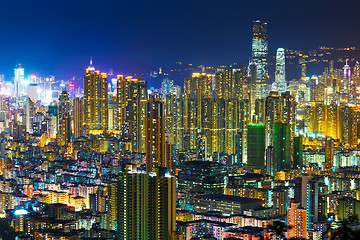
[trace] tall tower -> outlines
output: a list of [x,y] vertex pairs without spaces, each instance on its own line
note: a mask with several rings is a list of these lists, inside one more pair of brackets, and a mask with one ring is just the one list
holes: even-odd
[[34,101],[29,98],[27,98],[26,105],[26,131],[30,133],[32,133],[33,118],[34,112]]
[[291,149],[290,128],[290,124],[282,123],[274,123],[273,126],[273,159],[272,172],[270,173],[273,177],[275,174],[275,172],[286,169],[290,169],[291,163]]
[[21,64],[19,64],[14,70],[14,87],[15,85],[14,92],[14,96],[17,97],[23,96],[26,92],[26,90],[24,84],[24,68],[21,67]]
[[253,27],[252,50],[252,63],[256,65],[256,74],[257,78],[256,81],[257,87],[258,97],[263,97],[266,92],[266,88],[268,83],[268,43],[267,22],[261,21],[262,20],[257,20],[253,22]]
[[358,103],[360,99],[359,100],[360,94],[360,63],[357,61],[353,69],[352,83],[352,87],[354,100],[355,103]]
[[83,134],[84,113],[83,108],[83,100],[78,98],[79,97],[75,97],[74,99],[73,97],[73,107],[72,111],[73,127],[73,138],[78,138],[82,136]]
[[106,73],[100,73],[100,71],[96,71],[94,66],[92,65],[92,61],[90,61],[90,66],[86,69],[86,73],[84,77],[83,85],[84,95],[84,121],[87,126],[88,130],[101,130],[103,131],[108,129],[108,78]]
[[146,168],[148,172],[152,171],[153,167],[168,167],[165,164],[165,126],[164,105],[161,94],[156,93],[151,95],[149,101],[146,106],[146,127],[147,131],[146,138]]
[[71,139],[70,115],[70,96],[66,89],[63,89],[63,90],[59,97],[59,130],[58,139],[60,139],[60,146],[65,146]]
[[347,60],[346,63],[344,67],[343,68],[343,78],[342,87],[343,93],[345,93],[347,97],[347,101],[348,103],[350,102],[351,94],[351,70],[350,65],[349,67]]
[[279,48],[277,49],[276,60],[276,64],[275,81],[278,88],[278,91],[283,92],[286,90],[285,71],[285,51],[283,48]]
[[255,169],[259,169],[264,170],[265,166],[265,131],[264,124],[248,124],[247,137],[247,164],[250,168]]

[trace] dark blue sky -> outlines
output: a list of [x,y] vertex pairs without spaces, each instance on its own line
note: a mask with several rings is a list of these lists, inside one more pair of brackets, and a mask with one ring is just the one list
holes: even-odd
[[152,67],[172,65],[176,61],[198,64],[230,64],[234,62],[246,62],[250,54],[252,20],[263,19],[268,21],[270,50],[279,47],[298,49],[311,49],[323,45],[338,47],[360,45],[360,0],[327,0],[278,1],[260,0],[256,1],[244,0],[203,1],[197,0],[132,1],[110,0],[87,1],[75,0],[70,1],[40,0],[0,0],[0,73],[5,73],[8,80],[12,75],[14,65],[19,61],[25,68],[26,74],[34,73],[55,74],[59,79],[82,74],[90,56],[94,57],[94,65],[105,71],[112,67],[115,73],[132,73],[136,71],[146,71]]

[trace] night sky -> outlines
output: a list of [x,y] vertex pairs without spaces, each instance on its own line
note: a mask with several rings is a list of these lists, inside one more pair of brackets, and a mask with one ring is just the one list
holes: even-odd
[[0,9],[1,36],[0,41],[0,73],[6,73],[6,79],[11,80],[15,63],[22,63],[27,75],[33,73],[55,75],[58,79],[67,78],[74,75],[80,76],[88,64],[90,55],[94,60],[94,65],[104,72],[113,67],[115,73],[130,73],[147,71],[153,67],[168,66],[178,62],[212,65],[229,64],[236,62],[247,62],[251,51],[251,41],[252,21],[258,19],[268,20],[270,50],[274,50],[278,47],[307,50],[317,48],[321,45],[337,47],[353,46],[360,47],[360,0],[329,0],[277,1],[262,0],[254,1],[241,0],[205,1],[194,0],[190,1],[132,1],[110,0],[96,1],[64,0],[60,1],[50,0],[43,1],[1,0]]

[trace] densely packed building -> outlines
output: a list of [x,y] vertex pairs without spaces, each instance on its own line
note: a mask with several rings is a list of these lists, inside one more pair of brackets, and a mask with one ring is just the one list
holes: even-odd
[[[275,84],[269,84],[267,22],[255,21],[253,26],[252,55],[250,64],[204,68],[184,80],[183,90],[166,76],[159,90],[149,91],[147,80],[137,77],[118,75],[115,86],[109,92],[109,75],[96,70],[91,62],[84,75],[82,91],[75,90],[72,83],[56,82],[54,78],[31,78],[32,83],[26,84],[23,67],[15,68],[14,92],[0,96],[0,218],[6,218],[23,239],[160,239],[254,239],[260,236],[264,239],[293,238],[322,239],[329,225],[335,228],[341,221],[360,218],[360,158],[359,137],[360,63],[344,62],[343,68],[335,68],[333,60],[320,76],[307,77],[304,62],[298,61],[303,70],[301,78],[289,81],[285,74],[287,49],[279,48],[276,55]],[[281,237],[272,227],[280,222],[291,228],[284,228]]]

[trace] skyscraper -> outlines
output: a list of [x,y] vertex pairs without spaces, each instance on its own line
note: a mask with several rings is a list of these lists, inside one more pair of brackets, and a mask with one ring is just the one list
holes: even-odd
[[[110,199],[112,199],[110,209],[116,212],[116,216],[111,212],[109,213],[113,220],[117,221],[117,239],[143,239],[166,240],[170,240],[172,234],[175,230],[175,197],[176,190],[175,185],[176,181],[174,177],[169,175],[167,169],[155,167],[153,173],[138,172],[134,166],[127,166],[120,174],[116,187],[112,187]],[[116,208],[112,207],[115,203]]]
[[267,22],[261,21],[262,20],[257,20],[253,22],[253,27],[252,50],[252,63],[256,65],[256,74],[257,78],[256,80],[258,96],[263,98],[266,93],[266,89],[268,82],[268,39],[267,26]]
[[287,225],[292,227],[287,229],[287,237],[290,238],[301,238],[306,239],[308,238],[307,231],[307,210],[302,208],[301,208],[299,203],[291,203],[291,205],[288,209],[287,218]]
[[232,67],[226,67],[223,69],[218,70],[215,76],[215,98],[231,99],[232,97],[233,90],[234,86],[233,77],[233,71]]
[[165,124],[164,105],[161,94],[156,93],[151,95],[149,101],[146,106],[146,127],[147,131],[146,136],[146,168],[148,172],[152,171],[153,167],[168,167],[165,164]]
[[349,67],[347,60],[346,63],[344,67],[343,68],[343,77],[342,86],[342,91],[343,93],[346,97],[347,102],[350,103],[351,95],[351,70],[350,65]]
[[285,73],[285,51],[283,48],[279,48],[277,49],[276,60],[276,65],[275,80],[278,91],[282,92],[286,90]]
[[360,94],[360,63],[357,61],[353,69],[352,82],[352,88],[354,99],[354,103],[358,103],[360,99],[359,100]]
[[26,92],[24,85],[24,68],[22,68],[20,64],[14,69],[14,95],[15,97],[19,97],[25,94]]
[[73,100],[72,117],[73,123],[73,138],[77,138],[81,137],[84,133],[83,132],[84,114],[83,107],[83,100],[78,98],[79,97],[77,97],[73,98]]
[[100,73],[100,71],[96,71],[91,60],[90,65],[86,70],[86,73],[84,77],[83,85],[84,95],[84,121],[86,125],[89,130],[98,130],[103,131],[108,129],[108,78],[106,73]]
[[274,123],[273,126],[273,160],[272,171],[271,173],[274,177],[275,173],[275,172],[286,169],[290,169],[291,159],[291,153],[290,124],[282,123]]
[[116,125],[117,129],[122,130],[125,125],[129,128],[128,136],[131,143],[131,150],[141,153],[145,153],[146,139],[146,104],[148,100],[147,97],[147,91],[148,83],[140,78],[134,79],[130,76],[124,79],[122,75],[118,75],[117,92],[117,121]]
[[250,124],[248,125],[247,136],[247,164],[250,168],[255,169],[259,169],[264,170],[265,164],[265,131],[264,124]]
[[70,115],[70,99],[69,94],[66,89],[63,89],[63,90],[59,97],[59,132],[60,146],[65,146],[71,139]]

